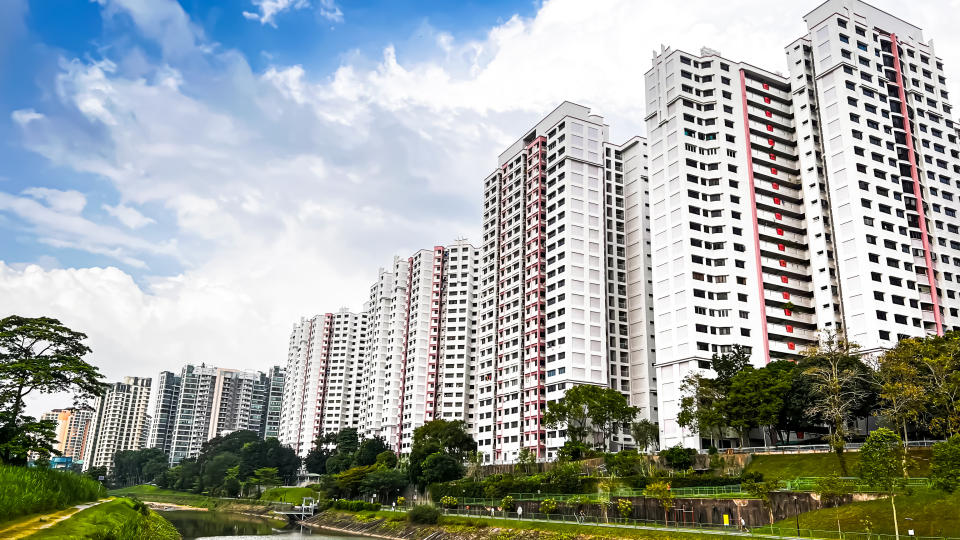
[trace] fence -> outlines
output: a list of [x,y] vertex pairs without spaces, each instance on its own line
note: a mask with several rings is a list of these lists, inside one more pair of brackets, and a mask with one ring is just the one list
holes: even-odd
[[[757,447],[723,448],[720,452],[739,454],[783,454],[806,453],[823,453],[833,451],[833,448],[826,444],[819,444],[815,445],[788,445]],[[930,447],[943,440],[920,440],[907,443],[907,448],[923,448]],[[861,447],[863,443],[846,443],[843,448],[846,450],[858,451]],[[700,450],[700,454],[708,453],[708,450]]]
[[[441,510],[446,515],[477,519],[480,524],[484,520],[494,519],[521,522],[545,522],[608,528],[631,528],[693,533],[722,534],[738,534],[761,537],[804,538],[834,540],[895,540],[895,535],[853,531],[824,530],[792,527],[759,526],[751,527],[739,527],[736,521],[736,516],[729,516],[728,523],[714,523],[694,522],[683,518],[686,514],[682,508],[671,508],[667,513],[667,520],[634,519],[617,517],[617,507],[610,508],[607,517],[578,514],[547,514],[536,512],[531,513],[525,512],[520,516],[514,511],[510,512],[471,507],[470,511],[463,508]],[[954,537],[934,536],[909,536],[914,540],[960,540]],[[387,506],[383,510],[391,510]]]
[[[817,485],[823,477],[800,477],[785,482],[785,490],[790,491],[810,492],[816,490]],[[858,477],[842,477],[838,479],[844,482],[851,492],[858,493],[875,493],[880,491],[870,486]],[[928,478],[909,478],[904,480],[904,485],[910,487],[921,488],[931,486]]]

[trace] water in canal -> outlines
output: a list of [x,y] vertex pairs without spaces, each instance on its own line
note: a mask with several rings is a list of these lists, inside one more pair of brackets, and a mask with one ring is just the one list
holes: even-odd
[[308,528],[287,524],[285,520],[276,520],[242,514],[226,512],[177,510],[159,512],[178,529],[185,540],[204,539],[228,539],[232,540],[249,539],[260,539],[266,537],[281,537],[288,539],[304,538],[308,537],[312,540],[345,540],[363,537],[320,531],[312,531]]

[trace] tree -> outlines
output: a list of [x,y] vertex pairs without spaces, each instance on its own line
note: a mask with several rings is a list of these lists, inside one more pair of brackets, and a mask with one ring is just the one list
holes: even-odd
[[25,398],[31,394],[66,392],[72,393],[77,404],[103,394],[105,389],[100,372],[81,358],[92,352],[83,342],[87,336],[65,326],[58,320],[46,317],[32,318],[11,315],[0,320],[0,461],[7,463],[25,464],[30,451],[50,455],[55,436],[51,437],[53,426],[24,414]]
[[483,475],[484,453],[480,452],[472,452],[467,457],[467,476],[475,481],[479,481],[482,479]]
[[867,484],[890,497],[895,533],[895,537],[899,540],[899,531],[896,514],[895,497],[904,484],[906,474],[903,443],[895,432],[886,428],[879,428],[869,435],[860,450],[859,475]]
[[746,446],[746,437],[751,429],[760,428],[767,428],[770,433],[770,437],[764,437],[765,442],[772,437],[773,427],[779,420],[783,406],[783,398],[791,386],[791,371],[776,367],[772,369],[766,367],[759,369],[748,366],[743,368],[730,380],[725,399],[721,403],[719,408],[726,420],[726,424],[739,432],[741,446]]
[[947,438],[960,432],[960,332],[952,331],[942,336],[931,336],[910,340],[915,347],[914,357],[919,363],[925,393],[928,395],[926,407],[929,414],[929,428],[933,434]]
[[536,463],[536,456],[528,447],[522,447],[518,453],[516,459],[515,468],[519,467],[526,474],[530,474],[530,466],[535,465]]
[[349,469],[352,463],[352,457],[348,455],[337,453],[328,458],[325,467],[327,474],[337,474],[345,471]]
[[291,483],[295,482],[301,464],[301,460],[294,450],[279,443],[278,439],[271,437],[264,440],[258,440],[245,444],[239,453],[241,459],[240,466],[240,479],[247,479],[256,469],[264,467],[275,467],[282,482]]
[[681,386],[680,410],[677,417],[678,425],[709,436],[713,446],[726,427],[726,420],[720,408],[725,396],[720,385],[715,380],[698,373],[693,373],[685,378]]
[[734,377],[746,367],[750,365],[750,358],[751,354],[749,348],[738,344],[731,346],[730,351],[719,355],[715,353],[712,358],[711,366],[716,374],[716,380],[722,390],[728,389]]
[[356,428],[346,428],[339,432],[336,437],[336,450],[338,454],[345,455],[349,455],[352,457],[359,448],[360,443],[359,442],[358,432]]
[[657,499],[664,511],[665,521],[665,525],[668,524],[668,511],[673,505],[674,497],[669,485],[665,482],[661,481],[657,481],[647,485],[643,492],[644,497]]
[[114,466],[114,478],[117,485],[122,486],[152,482],[165,473],[168,467],[168,456],[159,448],[149,448],[135,451],[121,451],[116,453],[113,458]]
[[352,497],[356,496],[360,491],[361,486],[367,476],[377,469],[374,465],[353,467],[335,475],[336,483],[339,489],[343,491],[347,496]]
[[830,334],[822,341],[820,347],[806,351],[803,366],[803,373],[812,383],[813,399],[807,410],[812,414],[821,415],[826,421],[830,430],[828,437],[829,443],[839,459],[842,471],[846,474],[846,468],[843,453],[848,436],[848,422],[855,416],[855,412],[869,397],[869,371],[855,354],[859,346],[848,342],[842,334]]
[[394,493],[399,493],[407,484],[406,477],[403,472],[396,469],[384,468],[377,468],[366,475],[362,480],[360,488],[361,492],[368,496],[374,494],[379,496],[381,501],[386,501],[390,499]]
[[544,424],[555,429],[566,429],[568,439],[577,442],[585,442],[588,435],[592,434],[595,447],[606,451],[614,434],[625,428],[638,413],[638,408],[629,406],[625,396],[617,390],[589,385],[579,385],[567,390],[563,399],[548,404],[544,419]]
[[266,486],[269,487],[282,485],[278,473],[278,469],[274,467],[263,467],[254,471],[254,475],[253,476],[258,487]]
[[463,465],[457,459],[450,455],[438,452],[427,457],[423,464],[423,479],[426,484],[456,480],[463,477],[465,472]]
[[875,371],[875,376],[880,387],[880,399],[881,407],[876,413],[888,418],[896,429],[902,429],[904,442],[908,441],[908,423],[917,421],[925,409],[927,394],[924,388],[920,368],[921,364],[916,361],[918,350],[917,343],[924,343],[920,340],[908,339],[902,341],[879,357]]
[[932,453],[930,478],[936,488],[952,493],[960,486],[960,435],[954,435],[948,440],[934,444]]
[[384,439],[379,436],[369,439],[365,439],[361,441],[355,457],[354,464],[357,466],[371,465],[375,463],[379,454],[390,449]]
[[[409,481],[422,489],[427,483],[438,480],[427,480],[427,467],[426,460],[434,454],[441,453],[451,458],[460,470],[458,478],[463,476],[462,463],[469,454],[476,451],[477,445],[471,435],[466,432],[466,424],[462,421],[433,420],[415,429],[407,469]],[[430,474],[432,479],[437,476],[435,472]]]
[[382,468],[391,469],[395,469],[397,466],[399,461],[395,453],[390,450],[385,450],[376,456],[375,464]]
[[641,449],[645,453],[652,449],[656,449],[659,445],[659,426],[655,423],[647,419],[642,419],[632,423],[630,427],[631,434],[638,449]]

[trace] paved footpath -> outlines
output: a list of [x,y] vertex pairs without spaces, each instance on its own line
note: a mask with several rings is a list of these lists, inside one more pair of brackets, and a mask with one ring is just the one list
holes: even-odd
[[[623,524],[599,523],[579,523],[580,526],[614,528],[625,528],[663,532],[670,532],[724,536],[762,538],[782,540],[810,540],[809,537],[782,536],[762,534],[756,534],[732,528],[728,530],[720,529],[702,529]],[[556,520],[507,518],[497,517],[493,518],[485,515],[451,513],[444,515],[488,519],[506,519],[517,522],[551,523],[555,524],[559,523],[578,524],[571,522],[560,522]],[[385,507],[384,510],[392,510]]]
[[58,523],[71,517],[75,514],[83,510],[103,503],[113,499],[111,498],[106,498],[93,502],[80,504],[75,506],[52,513],[37,515],[31,517],[25,521],[19,521],[8,527],[0,529],[0,538],[12,540],[27,538],[40,530],[48,528]]

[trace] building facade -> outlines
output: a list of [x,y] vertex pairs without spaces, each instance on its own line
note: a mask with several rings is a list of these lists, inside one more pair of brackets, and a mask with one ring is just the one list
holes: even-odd
[[110,385],[103,396],[96,398],[94,405],[94,413],[84,450],[84,470],[94,467],[106,467],[108,471],[113,470],[113,456],[119,451],[132,450],[139,450],[145,447],[150,425],[148,411],[151,388],[151,378],[125,377],[122,381]]
[[88,406],[59,409],[55,409],[42,415],[42,420],[55,422],[56,441],[54,448],[65,458],[71,458],[72,463],[83,460],[89,432],[93,421],[95,411]]
[[350,313],[345,308],[336,313],[329,313],[302,320],[294,327],[289,343],[278,439],[305,457],[318,436],[325,433],[335,433],[346,428],[360,428],[364,400],[362,378],[367,336],[367,313]]
[[904,337],[938,334],[957,325],[955,270],[960,227],[952,200],[960,182],[960,154],[941,62],[918,28],[858,0],[829,0],[805,16],[809,33],[787,46],[788,76],[727,59],[706,48],[698,55],[664,48],[646,75],[656,357],[662,444],[700,447],[709,444],[676,422],[684,379],[692,373],[710,371],[712,355],[727,353],[734,344],[748,347],[753,365],[798,357],[801,351],[828,336],[842,334],[868,355],[891,347]]
[[[481,252],[475,439],[488,461],[511,462],[524,447],[540,459],[551,458],[566,439],[563,429],[548,429],[542,422],[548,402],[562,399],[567,389],[583,384],[613,387],[630,397],[631,365],[651,360],[645,354],[631,360],[626,262],[626,212],[624,182],[624,150],[634,156],[643,146],[639,139],[621,146],[609,144],[604,120],[583,107],[566,101],[500,155],[498,168],[483,181],[483,241]],[[615,446],[631,443],[629,435],[617,434]]]

